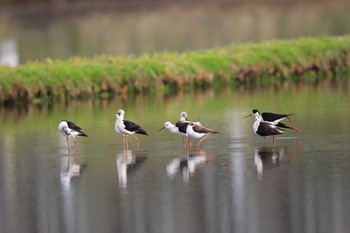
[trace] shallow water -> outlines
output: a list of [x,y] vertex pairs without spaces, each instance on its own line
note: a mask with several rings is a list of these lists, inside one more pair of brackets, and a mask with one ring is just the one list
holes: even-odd
[[[347,221],[350,211],[348,199],[350,193],[350,125],[349,121],[350,109],[348,104],[350,83],[346,80],[333,83],[327,81],[314,85],[297,85],[251,90],[233,90],[197,92],[188,94],[180,93],[175,97],[139,96],[134,99],[117,99],[110,101],[73,102],[68,105],[55,105],[49,108],[31,108],[16,110],[0,109],[0,232],[187,232],[349,232]],[[200,152],[183,150],[181,137],[171,134],[165,130],[157,132],[165,121],[177,121],[182,110],[188,111],[189,119],[200,121],[205,125],[221,132],[203,141]],[[252,133],[253,118],[244,118],[253,108],[282,113],[295,113],[292,119],[302,132],[286,131],[284,135],[278,136],[274,146],[269,137],[266,141]],[[124,152],[121,136],[115,136],[113,119],[118,108],[123,108],[126,113],[125,118],[135,121],[148,131],[149,136],[138,136],[141,142],[139,151],[136,150],[134,138],[129,138],[129,150]],[[72,153],[68,166],[66,140],[58,133],[57,126],[61,119],[69,119],[80,125],[90,137],[78,139],[80,154],[76,159],[74,145],[71,141]]]

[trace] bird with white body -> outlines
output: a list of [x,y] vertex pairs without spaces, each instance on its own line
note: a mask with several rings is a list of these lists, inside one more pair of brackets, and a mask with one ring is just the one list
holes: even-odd
[[267,122],[263,122],[261,119],[260,115],[256,114],[255,117],[255,121],[253,125],[253,130],[255,134],[261,136],[265,138],[267,136],[272,136],[273,140],[273,144],[275,141],[275,135],[283,134],[284,132],[279,128],[275,125],[273,125]]
[[76,154],[80,153],[79,152],[79,151],[76,139],[77,136],[83,136],[87,137],[87,136],[82,130],[82,128],[81,128],[71,121],[64,120],[60,122],[58,126],[58,129],[61,134],[66,137],[68,149],[68,154],[70,154],[70,150],[69,137],[72,137],[74,141],[76,149]]
[[[209,128],[207,128],[202,125],[198,122],[189,122],[189,123],[186,129],[186,132],[188,136],[195,139],[196,141],[196,147],[197,151],[199,151],[200,143],[201,145],[202,141],[212,134],[216,134],[220,132],[218,132]],[[190,148],[191,146],[191,142],[189,146]]]
[[139,149],[139,141],[135,134],[139,134],[148,135],[148,133],[138,125],[131,121],[127,120],[124,119],[124,114],[125,114],[124,110],[119,110],[117,111],[116,116],[115,129],[116,133],[120,134],[123,138],[124,149],[128,151],[128,142],[127,138],[129,135],[133,135],[136,141],[137,149]]
[[[294,124],[291,119],[290,116],[295,115],[293,114],[283,114],[268,112],[264,112],[260,114],[260,113],[257,109],[253,109],[251,114],[247,115],[246,117],[252,116],[256,116],[260,118],[261,122],[265,122],[278,127],[283,128],[293,129],[298,132],[301,132]],[[286,117],[292,125],[294,127],[290,127],[281,122],[281,121],[285,119]]]

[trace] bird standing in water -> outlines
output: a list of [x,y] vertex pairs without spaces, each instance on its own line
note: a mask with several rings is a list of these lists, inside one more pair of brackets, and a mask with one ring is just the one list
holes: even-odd
[[135,134],[139,134],[148,135],[148,133],[138,125],[133,122],[128,120],[124,120],[124,114],[125,114],[124,110],[119,110],[117,111],[116,116],[115,131],[123,137],[123,142],[125,151],[126,150],[128,150],[128,143],[127,136],[132,135],[133,135],[136,141],[137,149],[139,149],[139,141]]
[[176,134],[183,136],[183,148],[186,149],[186,142],[185,144],[186,138],[188,141],[188,135],[187,137],[186,129],[188,125],[188,123],[179,121],[175,124],[170,123],[172,122],[165,122],[163,127],[157,131],[160,131],[164,129],[168,129],[171,133]]
[[76,154],[80,153],[79,152],[79,151],[76,139],[74,138],[77,136],[83,136],[87,137],[87,135],[83,132],[81,128],[72,122],[64,120],[60,122],[58,126],[58,129],[62,135],[66,137],[67,141],[68,151],[69,156],[70,154],[70,150],[69,137],[72,137],[74,141],[76,149]]
[[[301,132],[294,124],[290,118],[291,115],[295,115],[293,114],[282,114],[267,112],[260,113],[257,109],[252,110],[252,114],[250,114],[247,116],[245,117],[253,116],[257,116],[260,118],[261,122],[266,122],[270,124],[278,127],[283,128],[293,129],[298,132]],[[281,122],[281,121],[285,119],[286,117],[292,125],[294,127],[290,127]]]
[[275,141],[275,135],[283,134],[284,133],[281,129],[276,126],[266,122],[262,122],[260,117],[259,115],[255,115],[255,121],[253,125],[253,129],[254,133],[265,138],[267,136],[272,136],[273,140],[273,145]]
[[[196,147],[197,151],[199,151],[200,143],[201,145],[202,141],[212,134],[220,133],[218,132],[213,130],[205,127],[203,126],[198,122],[189,122],[186,131],[188,136],[196,139]],[[191,147],[191,144],[189,139],[189,147]]]

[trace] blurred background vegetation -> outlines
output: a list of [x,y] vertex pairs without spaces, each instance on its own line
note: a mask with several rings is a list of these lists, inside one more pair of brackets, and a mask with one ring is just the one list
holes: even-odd
[[90,1],[79,0],[75,1],[55,0],[49,1],[9,0],[0,0],[0,64],[9,64],[14,66],[30,61],[46,59],[66,59],[77,56],[88,57],[99,55],[109,55],[116,56],[121,55],[150,53],[162,51],[175,51],[180,52],[224,46],[237,43],[254,42],[278,39],[286,39],[304,37],[336,36],[350,33],[350,2],[341,0],[327,1],[307,0],[303,1],[297,0],[272,1],[242,0],[231,1],[225,0],[187,1],[183,0],[175,1],[166,0]]

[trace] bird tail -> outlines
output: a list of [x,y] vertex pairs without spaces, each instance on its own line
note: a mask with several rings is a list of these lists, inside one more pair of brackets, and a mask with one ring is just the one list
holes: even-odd
[[149,135],[148,134],[145,130],[144,130],[141,128],[138,129],[134,132],[137,134]]
[[280,122],[275,126],[282,128],[284,128],[293,129],[293,128],[288,126],[281,122]]
[[215,134],[220,133],[217,131],[213,130],[209,128],[207,128],[208,132],[208,133]]
[[88,135],[83,132],[79,132],[78,136],[83,136],[88,137]]

